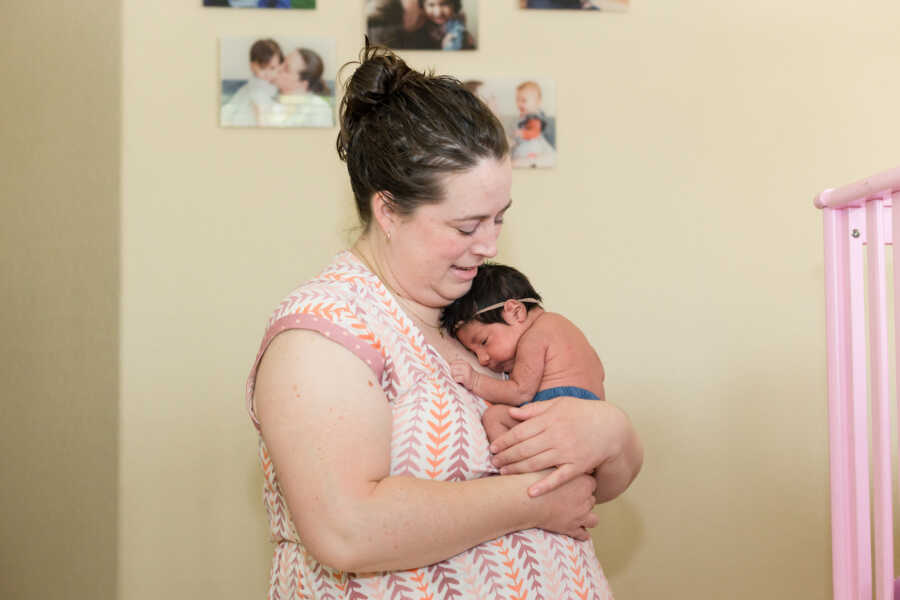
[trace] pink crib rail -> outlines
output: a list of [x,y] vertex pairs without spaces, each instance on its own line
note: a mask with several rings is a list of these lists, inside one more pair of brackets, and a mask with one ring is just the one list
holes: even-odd
[[[900,242],[892,244],[895,232],[900,232],[900,210],[892,210],[894,199],[900,201],[900,167],[839,188],[826,190],[813,201],[824,214],[827,355],[830,446],[833,589],[835,600],[868,600],[872,598],[873,579],[876,600],[894,599],[891,436],[889,384],[889,344],[885,254],[887,245],[892,246],[894,270],[894,298],[900,300]],[[872,501],[870,505],[868,405],[871,404],[871,475]],[[871,551],[872,531],[874,535],[874,579]],[[900,315],[895,304],[895,328],[900,326]]]

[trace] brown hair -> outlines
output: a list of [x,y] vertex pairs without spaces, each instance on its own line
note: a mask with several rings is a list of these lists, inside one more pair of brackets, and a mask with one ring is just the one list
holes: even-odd
[[278,56],[280,61],[284,61],[284,55],[278,43],[272,39],[260,39],[253,43],[250,49],[249,58],[250,56],[250,62],[258,64],[264,67],[268,65],[273,56]]
[[300,81],[304,81],[308,82],[308,91],[312,93],[323,95],[327,95],[329,92],[327,85],[321,79],[324,70],[322,58],[315,51],[305,48],[297,48],[297,51],[300,55],[306,67],[298,73]]
[[442,176],[468,170],[485,158],[501,160],[509,154],[508,142],[503,127],[488,107],[454,78],[414,70],[389,49],[368,45],[361,53],[358,67],[345,85],[345,93],[340,106],[341,129],[337,139],[338,156],[346,162],[360,220],[367,229],[371,220],[371,197],[381,191],[390,205],[399,215],[410,215],[422,204],[436,204],[443,200]]
[[441,319],[441,326],[455,338],[461,326],[470,321],[475,320],[485,324],[504,323],[502,306],[483,312],[478,312],[487,307],[510,299],[521,300],[527,298],[537,302],[525,302],[526,312],[540,306],[541,297],[524,274],[511,266],[488,262],[480,266],[469,290],[465,295],[457,299],[443,309]]
[[[461,0],[450,0],[450,3],[455,13],[458,14],[460,13],[462,9],[461,4]],[[418,4],[420,9],[424,9],[424,0],[418,0]]]

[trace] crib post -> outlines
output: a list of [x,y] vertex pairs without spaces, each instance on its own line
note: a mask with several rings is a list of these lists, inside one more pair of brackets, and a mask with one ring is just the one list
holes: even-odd
[[[833,595],[835,600],[871,600],[873,590],[876,600],[900,600],[900,579],[894,580],[892,489],[889,350],[886,245],[892,245],[893,271],[894,341],[900,340],[900,225],[900,210],[893,210],[894,199],[900,200],[900,167],[818,194],[813,203],[823,210],[824,224],[829,426],[829,447],[831,486]],[[868,405],[871,401],[871,432],[872,504],[870,508]],[[900,352],[895,352],[895,373],[900,377]],[[874,591],[870,543],[874,537]]]

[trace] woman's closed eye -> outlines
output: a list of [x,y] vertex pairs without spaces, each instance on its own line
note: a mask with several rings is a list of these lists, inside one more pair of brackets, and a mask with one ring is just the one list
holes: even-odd
[[[456,229],[462,234],[468,236],[474,235],[481,223],[475,223],[477,224],[458,227]],[[502,225],[504,221],[503,215],[500,215],[494,219],[494,224],[498,225]]]

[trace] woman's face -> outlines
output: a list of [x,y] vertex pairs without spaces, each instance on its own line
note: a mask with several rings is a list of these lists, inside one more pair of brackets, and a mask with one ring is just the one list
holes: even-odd
[[429,20],[438,25],[443,25],[454,16],[454,12],[451,0],[424,0],[423,5],[423,10]]
[[444,180],[444,199],[441,203],[419,206],[412,215],[395,219],[388,244],[390,276],[401,294],[425,306],[444,307],[467,292],[480,264],[496,255],[496,242],[500,232],[505,212],[510,207],[511,169],[509,158],[499,161],[487,157],[467,171],[447,176]]
[[286,55],[282,64],[275,76],[274,83],[282,93],[289,93],[301,88],[300,74],[306,67],[305,62],[299,52],[295,50]]

